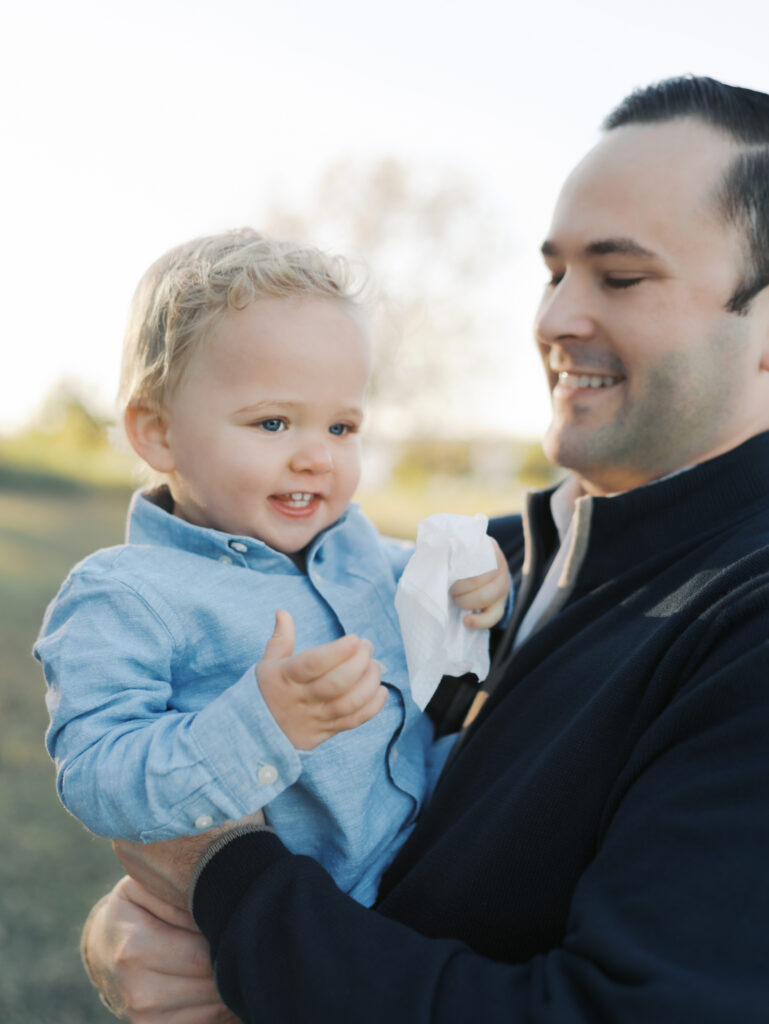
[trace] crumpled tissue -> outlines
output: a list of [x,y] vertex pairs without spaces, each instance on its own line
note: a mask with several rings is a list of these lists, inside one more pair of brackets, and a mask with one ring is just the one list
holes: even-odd
[[415,550],[407,564],[396,590],[395,605],[400,622],[413,699],[423,711],[444,675],[459,676],[468,672],[475,673],[481,681],[486,678],[489,668],[489,630],[472,629],[461,621],[466,612],[457,608],[448,593],[453,582],[493,570],[497,564],[494,546],[486,533],[487,517],[480,514],[474,517],[443,513],[426,517],[418,526]]

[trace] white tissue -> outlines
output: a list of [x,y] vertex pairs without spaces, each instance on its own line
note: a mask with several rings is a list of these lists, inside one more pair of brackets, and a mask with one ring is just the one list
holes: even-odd
[[480,514],[474,517],[451,514],[435,514],[419,523],[415,551],[407,564],[396,591],[395,606],[399,617],[413,698],[421,710],[426,707],[443,675],[459,676],[467,672],[474,672],[482,682],[489,671],[489,630],[470,629],[461,620],[468,612],[457,609],[448,591],[454,582],[493,570],[497,564],[494,546],[486,533],[487,517]]

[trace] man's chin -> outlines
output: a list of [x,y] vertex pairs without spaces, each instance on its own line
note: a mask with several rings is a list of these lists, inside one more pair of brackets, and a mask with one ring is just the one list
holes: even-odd
[[577,476],[586,492],[594,494],[604,494],[626,489],[626,455],[619,444],[608,442],[618,440],[614,430],[612,439],[594,431],[578,428],[551,425],[543,440],[543,452],[549,461]]
[[584,430],[579,430],[573,427],[556,424],[551,424],[543,439],[542,446],[545,456],[555,465],[578,473],[592,462],[590,439]]

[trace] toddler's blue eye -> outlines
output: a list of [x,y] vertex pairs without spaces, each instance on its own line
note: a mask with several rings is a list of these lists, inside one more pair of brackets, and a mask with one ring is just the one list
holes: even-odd
[[261,421],[258,425],[263,429],[269,432],[278,432],[285,428],[285,424],[283,420],[278,418],[271,418]]
[[334,423],[329,428],[329,432],[335,435],[342,435],[347,432],[348,428],[346,424],[338,423]]

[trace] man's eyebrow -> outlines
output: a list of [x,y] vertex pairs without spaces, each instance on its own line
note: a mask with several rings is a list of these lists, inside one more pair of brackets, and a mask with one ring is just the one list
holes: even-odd
[[657,255],[631,238],[623,237],[595,241],[586,246],[585,252],[590,255],[602,255],[613,254],[628,255],[649,258],[653,258]]
[[[597,240],[584,247],[584,253],[589,256],[599,256],[616,254],[634,256],[644,258],[656,258],[656,254],[629,237],[620,237]],[[557,257],[561,254],[558,246],[550,240],[546,240],[541,247],[541,254],[546,257]]]

